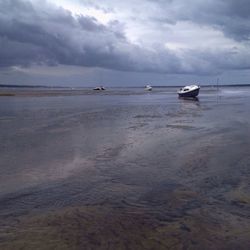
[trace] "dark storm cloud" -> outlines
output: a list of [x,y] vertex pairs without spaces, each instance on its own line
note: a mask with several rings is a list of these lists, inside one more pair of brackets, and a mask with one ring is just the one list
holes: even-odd
[[[153,44],[150,48],[134,44],[129,41],[124,30],[124,24],[117,19],[105,25],[93,17],[80,15],[74,15],[69,11],[46,2],[22,0],[0,0],[0,67],[17,66],[27,67],[34,64],[49,65],[76,65],[88,67],[99,67],[124,71],[133,71],[167,73],[191,73],[195,72],[199,74],[216,73],[228,68],[250,68],[250,62],[242,57],[242,52],[234,48],[228,48],[223,51],[202,49],[192,50],[187,48],[178,53],[163,46],[165,41]],[[249,14],[246,10],[250,4],[246,1],[240,0],[236,2],[232,0],[228,1],[216,0],[210,2],[193,0],[188,2],[177,0],[161,1],[147,1],[152,5],[156,5],[163,15],[156,15],[152,11],[149,18],[140,13],[145,21],[153,22],[156,28],[165,23],[174,29],[179,20],[188,20],[192,22],[207,25],[221,30],[228,36],[240,41],[249,39],[250,28],[249,21]],[[111,7],[105,7],[94,4],[95,8],[109,12],[113,11]],[[164,10],[168,10],[166,16]]]
[[148,0],[146,1],[159,5],[159,9],[161,9],[162,16],[154,17],[155,21],[164,22],[165,19],[167,23],[175,23],[179,21],[190,21],[199,24],[204,25],[208,25],[217,29],[220,29],[225,35],[238,41],[250,40],[250,0],[211,0],[207,1],[199,0],[191,0],[187,1],[181,0],[170,0],[166,1],[162,0]]
[[81,15],[74,17],[69,11],[46,4],[38,7],[27,1],[11,0],[5,0],[0,2],[0,41],[1,45],[0,52],[0,66],[4,67],[16,65],[21,66],[27,66],[31,64],[43,64],[54,65],[58,64],[71,65],[80,65],[90,67],[101,67],[120,70],[131,71],[163,71],[172,69],[175,65],[178,66],[178,59],[172,54],[163,49],[161,54],[142,49],[140,46],[133,45],[126,40],[125,36],[119,26],[119,22],[115,21],[106,26],[99,23],[95,18]]
[[[221,30],[225,35],[236,40],[250,40],[250,0],[222,0],[200,1],[195,0],[189,1],[183,1],[177,0],[172,2],[172,6],[174,11],[173,18],[176,20],[189,20],[195,23],[209,25]],[[168,7],[165,3],[164,7]]]
[[233,1],[235,0],[231,0],[227,1],[227,6],[225,7],[224,16],[220,17],[219,15],[217,18],[217,22],[221,27],[225,34],[237,40],[249,40],[250,38],[250,11],[249,13],[250,7],[250,1],[246,0],[241,0]]

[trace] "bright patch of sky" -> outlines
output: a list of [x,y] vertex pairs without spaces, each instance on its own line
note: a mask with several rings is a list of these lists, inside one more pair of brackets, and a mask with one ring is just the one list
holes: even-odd
[[97,5],[92,1],[83,1],[77,0],[73,1],[65,0],[49,0],[51,3],[71,11],[75,15],[85,15],[94,17],[101,23],[105,25],[115,20],[117,20],[123,24],[124,24],[124,31],[128,40],[133,43],[141,46],[149,48],[157,44],[161,44],[168,49],[178,51],[180,52],[183,49],[209,49],[213,50],[214,46],[218,49],[229,49],[235,47],[242,47],[242,44],[224,36],[222,31],[207,25],[202,25],[188,21],[174,21],[174,12],[178,11],[183,6],[180,4],[173,7],[169,3],[169,8],[162,9],[161,6],[149,1],[143,2],[134,0],[129,6],[126,2],[120,1],[100,1]]

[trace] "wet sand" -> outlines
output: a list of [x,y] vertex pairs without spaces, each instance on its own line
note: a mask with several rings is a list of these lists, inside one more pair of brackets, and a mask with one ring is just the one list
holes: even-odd
[[249,249],[250,245],[250,126],[250,88],[225,88],[218,92],[204,89],[201,93],[198,101],[177,99],[174,89],[161,89],[151,93],[130,89],[124,92],[115,90],[103,94],[97,93],[61,95],[48,95],[43,91],[39,98],[35,95],[4,96],[0,98],[0,138],[1,142],[0,195],[0,249],[244,249]]

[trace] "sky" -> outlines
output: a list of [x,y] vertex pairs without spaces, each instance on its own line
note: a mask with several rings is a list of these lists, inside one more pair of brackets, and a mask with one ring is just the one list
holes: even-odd
[[97,85],[114,86],[169,85],[183,85],[191,83],[206,84],[216,84],[217,78],[221,84],[250,84],[250,0],[244,0],[129,0],[125,1],[115,0],[102,0],[98,1],[84,0],[0,0],[0,84],[22,84],[68,86],[93,86]]

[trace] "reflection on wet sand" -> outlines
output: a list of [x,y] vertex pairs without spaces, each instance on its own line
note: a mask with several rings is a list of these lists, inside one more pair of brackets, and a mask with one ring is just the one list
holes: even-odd
[[180,100],[184,100],[194,102],[199,102],[199,98],[197,97],[179,97]]
[[0,219],[0,249],[202,249],[248,249],[250,245],[250,189],[249,148],[250,144],[249,127],[249,101],[245,98],[223,96],[218,104],[212,95],[201,95],[199,101],[181,100],[166,94],[153,93],[149,95],[143,94],[135,100],[135,96],[109,96],[63,97],[50,99],[45,102],[34,99],[17,99],[18,105],[11,103],[2,103],[2,117],[11,116],[7,123],[0,123],[0,138],[3,143],[0,153],[2,164],[1,170]]

